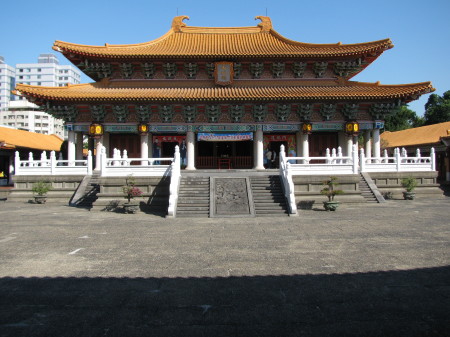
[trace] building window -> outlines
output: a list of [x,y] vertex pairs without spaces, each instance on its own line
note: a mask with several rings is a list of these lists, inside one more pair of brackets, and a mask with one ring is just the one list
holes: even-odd
[[42,82],[37,82],[37,86],[38,84],[40,87],[41,83]]
[[38,68],[37,71],[40,72],[43,70],[40,68]]
[[23,72],[23,69],[19,69],[19,72]]

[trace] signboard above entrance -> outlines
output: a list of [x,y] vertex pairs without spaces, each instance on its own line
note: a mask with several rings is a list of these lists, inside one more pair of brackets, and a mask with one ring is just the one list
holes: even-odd
[[198,133],[198,141],[213,141],[217,142],[224,141],[244,141],[253,140],[253,135],[252,131],[247,133]]

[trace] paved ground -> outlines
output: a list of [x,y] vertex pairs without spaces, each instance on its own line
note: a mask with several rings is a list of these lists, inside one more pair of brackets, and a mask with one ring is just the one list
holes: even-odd
[[131,215],[89,211],[68,207],[0,202],[0,336],[304,336],[450,336],[450,198],[409,202],[397,200],[381,205],[342,206],[336,213],[317,210],[301,211],[299,217],[227,219],[167,219],[145,214]]

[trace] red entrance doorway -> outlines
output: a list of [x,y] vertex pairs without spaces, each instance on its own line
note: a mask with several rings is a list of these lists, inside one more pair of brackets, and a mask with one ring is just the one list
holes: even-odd
[[245,169],[249,169],[253,167],[253,141],[222,141],[218,142],[206,141],[199,141],[197,144],[196,168],[201,169],[216,169],[220,168]]
[[120,150],[123,156],[123,150],[127,150],[127,156],[130,158],[141,158],[140,145],[140,136],[136,134],[110,134],[109,141],[109,157],[113,157],[114,149]]

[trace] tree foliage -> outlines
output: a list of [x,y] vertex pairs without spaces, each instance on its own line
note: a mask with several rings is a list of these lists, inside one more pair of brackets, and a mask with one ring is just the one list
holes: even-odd
[[425,112],[424,116],[425,120],[425,125],[430,125],[450,121],[450,90],[445,92],[442,96],[435,94],[431,94],[425,106]]
[[424,124],[424,118],[417,116],[416,112],[410,109],[406,106],[401,106],[396,112],[389,116],[385,120],[385,131],[398,131],[421,126]]

